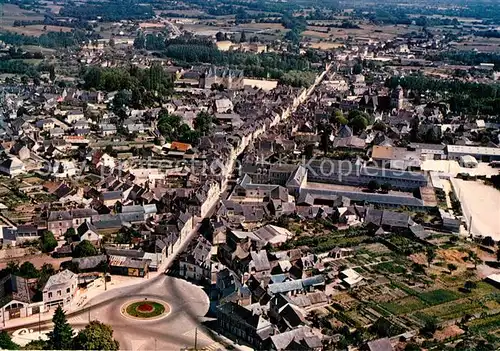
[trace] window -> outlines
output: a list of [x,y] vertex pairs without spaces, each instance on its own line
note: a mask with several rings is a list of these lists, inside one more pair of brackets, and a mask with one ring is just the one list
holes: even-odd
[[61,296],[62,294],[61,295],[61,290],[58,290],[57,292],[57,296]]
[[49,292],[48,294],[48,298],[52,298],[52,292]]
[[66,291],[67,294],[71,293],[70,292],[70,288],[67,288]]

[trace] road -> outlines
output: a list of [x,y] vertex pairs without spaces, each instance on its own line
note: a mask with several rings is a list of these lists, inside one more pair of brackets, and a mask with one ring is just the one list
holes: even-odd
[[[170,277],[162,274],[138,284],[119,289],[110,290],[90,300],[85,309],[71,315],[68,322],[76,328],[83,328],[91,320],[98,320],[112,326],[114,331],[114,336],[120,343],[120,349],[133,350],[163,350],[178,349],[182,347],[194,345],[194,331],[209,309],[209,299],[203,290],[199,287],[181,279]],[[144,298],[155,299],[167,302],[171,310],[167,317],[155,321],[135,320],[121,315],[121,306],[130,301]],[[215,342],[201,339],[198,343],[200,347],[207,346]]]

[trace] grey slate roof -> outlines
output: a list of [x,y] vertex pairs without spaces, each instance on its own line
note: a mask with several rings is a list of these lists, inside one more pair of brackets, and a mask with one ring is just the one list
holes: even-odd
[[77,275],[69,270],[65,270],[63,271],[58,273],[48,278],[47,283],[46,283],[44,287],[44,290],[49,290],[56,287],[60,285],[64,285],[75,277]]

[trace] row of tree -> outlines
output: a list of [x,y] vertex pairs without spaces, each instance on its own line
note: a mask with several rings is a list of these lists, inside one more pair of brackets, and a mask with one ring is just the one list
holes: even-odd
[[28,45],[39,46],[47,48],[65,48],[77,46],[84,42],[89,42],[87,41],[98,39],[100,35],[96,34],[88,35],[85,31],[77,29],[69,32],[48,32],[43,34],[38,37],[34,36],[15,34],[17,33],[6,32],[0,33],[0,40],[8,44],[19,46],[24,45]]
[[153,18],[154,14],[152,5],[140,4],[136,1],[130,0],[111,0],[113,1],[84,3],[86,5],[77,5],[76,3],[70,2],[66,4],[60,9],[59,14],[61,16],[72,17],[81,20],[94,20],[98,19],[102,21],[136,20]]

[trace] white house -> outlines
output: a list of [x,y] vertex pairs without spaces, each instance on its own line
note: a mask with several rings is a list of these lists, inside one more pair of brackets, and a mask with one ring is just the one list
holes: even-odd
[[43,298],[44,306],[48,308],[56,306],[66,306],[70,304],[78,288],[78,278],[76,274],[68,270],[65,270],[50,277],[44,287],[43,292]]
[[67,123],[72,124],[76,122],[77,121],[85,119],[83,111],[77,110],[70,110],[66,115],[66,119],[65,119]]

